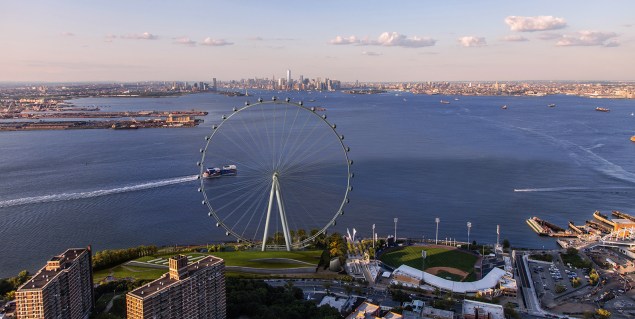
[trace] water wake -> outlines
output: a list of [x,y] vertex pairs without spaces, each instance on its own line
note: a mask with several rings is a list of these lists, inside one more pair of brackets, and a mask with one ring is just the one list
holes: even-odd
[[197,175],[192,175],[190,176],[186,176],[174,178],[152,181],[120,187],[116,188],[83,192],[55,194],[22,198],[0,201],[0,208],[30,204],[51,202],[72,200],[88,198],[135,191],[155,188],[197,180]]
[[618,191],[631,190],[635,189],[635,187],[606,187],[602,188],[582,187],[551,187],[547,188],[534,188],[514,189],[513,192],[613,192]]

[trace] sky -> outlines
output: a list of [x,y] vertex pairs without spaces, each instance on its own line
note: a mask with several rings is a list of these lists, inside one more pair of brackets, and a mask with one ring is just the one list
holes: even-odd
[[183,81],[238,80],[246,78],[283,78],[289,68],[293,78],[327,78],[345,81],[379,81],[402,82],[419,81],[604,80],[635,80],[635,1],[625,0],[588,1],[584,0],[490,1],[329,1],[201,1],[54,1],[4,0],[0,3],[0,82],[146,81],[150,80]]

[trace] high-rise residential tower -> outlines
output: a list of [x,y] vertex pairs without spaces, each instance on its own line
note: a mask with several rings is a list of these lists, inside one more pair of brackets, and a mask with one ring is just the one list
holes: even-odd
[[88,318],[94,307],[94,298],[92,276],[92,259],[90,246],[86,248],[77,248],[69,249],[60,255],[54,257],[28,281],[18,288],[16,295],[16,314],[18,319],[39,319],[43,318],[80,319]]
[[178,255],[169,259],[169,271],[160,278],[150,283],[140,287],[128,293],[126,298],[127,308],[127,318],[131,319],[154,318],[176,319],[185,318],[214,319],[226,319],[226,299],[225,292],[224,261],[219,258],[208,256],[188,265],[187,256]]

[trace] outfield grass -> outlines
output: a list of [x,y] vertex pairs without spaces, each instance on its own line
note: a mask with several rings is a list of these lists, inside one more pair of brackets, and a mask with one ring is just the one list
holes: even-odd
[[422,264],[421,250],[426,250],[427,254],[425,262],[425,269],[433,267],[453,267],[465,271],[469,273],[473,271],[477,257],[471,254],[462,251],[436,247],[418,246],[409,246],[405,247],[399,247],[383,253],[380,258],[381,261],[390,266],[396,268],[403,264],[410,266],[421,270]]

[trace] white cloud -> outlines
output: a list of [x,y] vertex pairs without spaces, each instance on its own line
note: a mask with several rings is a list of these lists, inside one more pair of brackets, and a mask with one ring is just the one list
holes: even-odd
[[521,17],[523,16],[509,16],[505,18],[505,23],[510,26],[512,31],[528,32],[560,29],[566,27],[566,22],[563,18],[559,18],[551,16]]
[[458,39],[459,43],[464,47],[480,47],[485,46],[487,45],[486,41],[484,37],[466,36],[465,36]]
[[206,37],[201,43],[202,45],[213,46],[220,46],[233,45],[233,43],[231,42],[229,42],[224,39],[214,39],[210,37]]
[[175,44],[179,44],[189,46],[194,46],[196,45],[196,41],[191,40],[189,37],[180,37],[176,38],[173,38]]
[[335,39],[329,41],[330,44],[339,45],[355,44],[359,44],[359,40],[354,36],[347,37],[343,37],[338,35]]
[[155,35],[148,32],[142,32],[144,33],[136,34],[127,34],[120,37],[123,39],[143,40],[154,40],[158,39],[158,36]]
[[382,53],[370,51],[363,51],[362,53],[363,55],[372,56],[381,56],[382,54]]
[[528,39],[520,35],[508,35],[502,38],[503,41],[512,42],[518,42],[529,41]]
[[409,38],[408,36],[394,32],[383,32],[376,40],[360,39],[353,35],[347,37],[337,36],[328,42],[331,44],[338,45],[346,45],[350,44],[357,45],[380,46],[391,46],[411,48],[434,46],[437,40],[431,38],[414,36]]
[[75,36],[75,34],[71,32],[62,32],[61,34],[62,36],[71,37]]
[[608,46],[613,47],[620,45],[616,40],[608,41],[611,39],[617,37],[617,34],[613,32],[587,31],[580,31],[576,33],[571,35],[565,35],[560,38],[556,44],[556,45],[561,46]]

